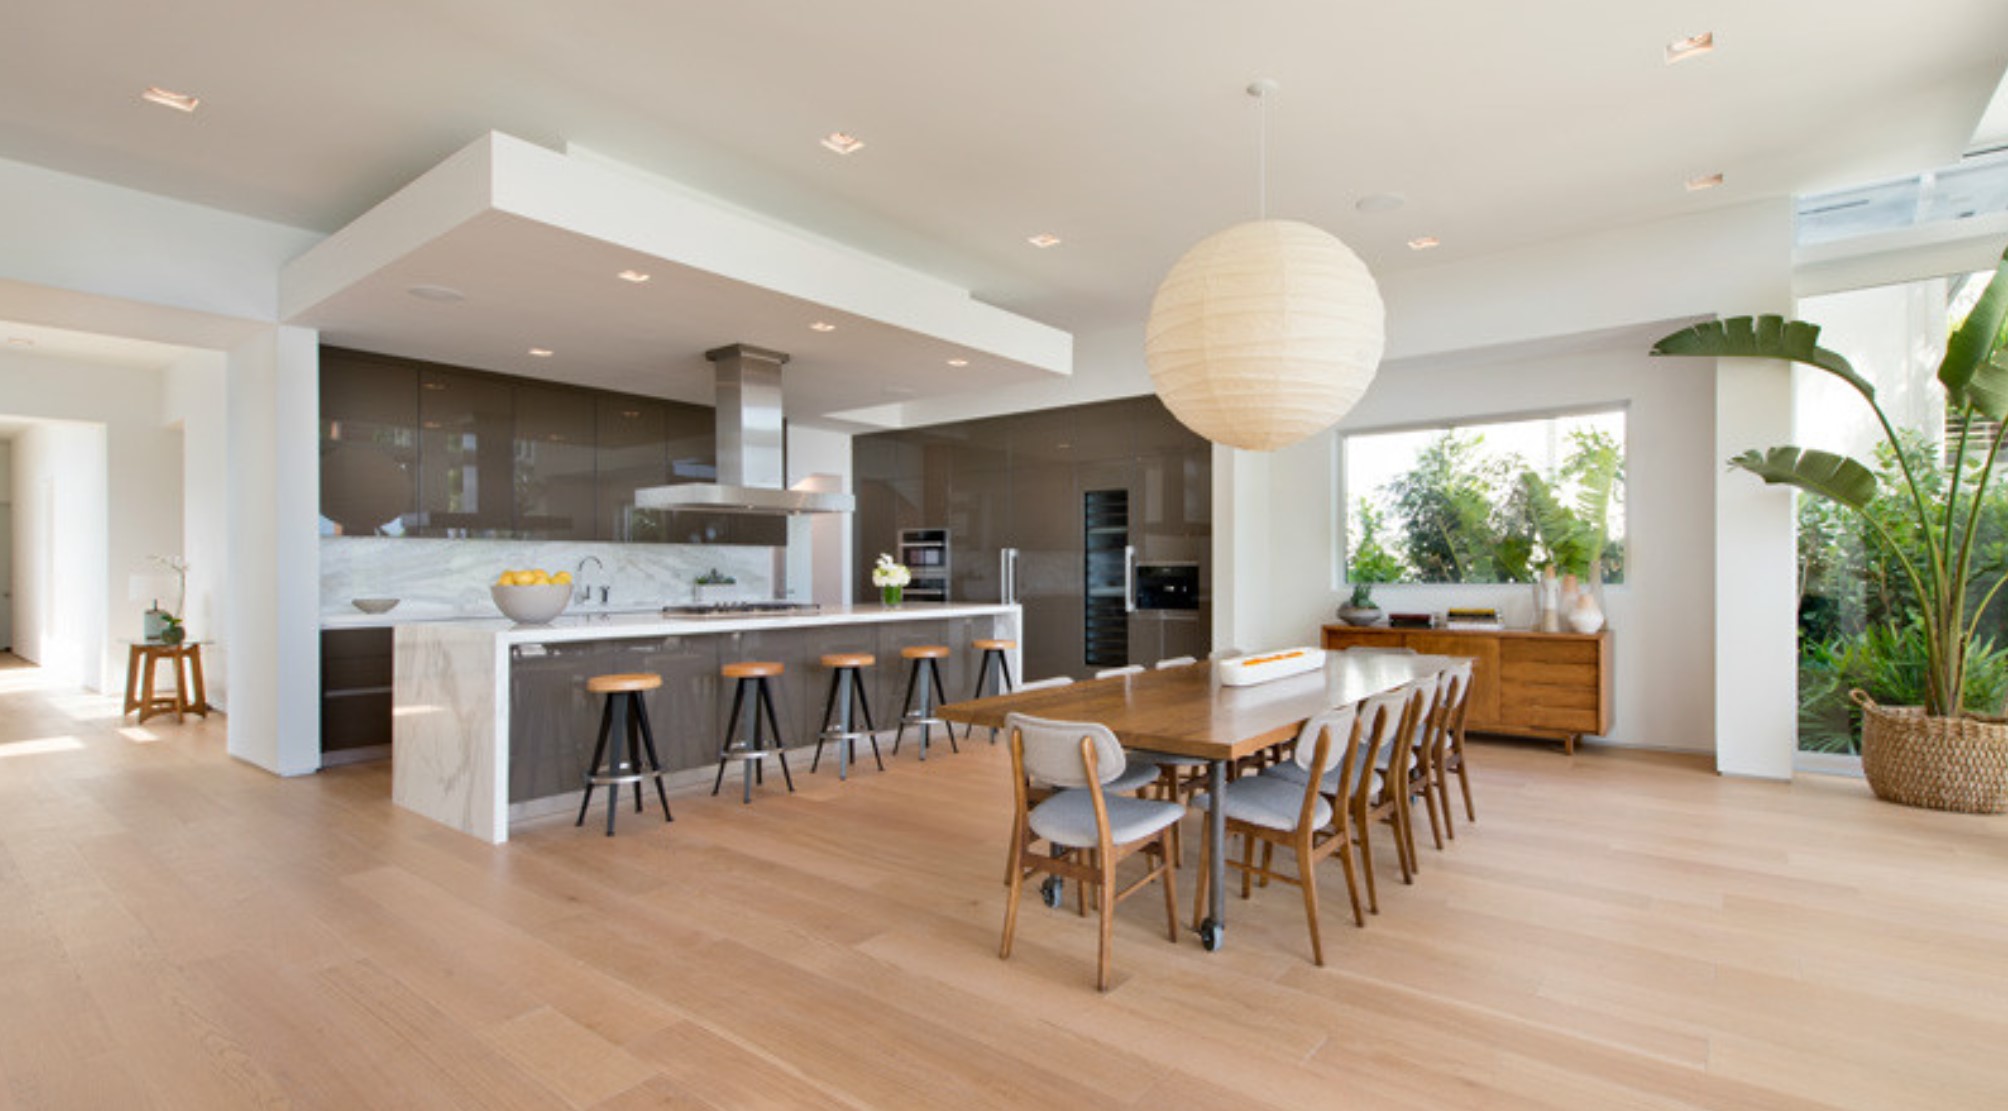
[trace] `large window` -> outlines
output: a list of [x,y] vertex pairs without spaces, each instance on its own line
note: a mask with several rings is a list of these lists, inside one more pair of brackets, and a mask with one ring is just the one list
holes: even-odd
[[1625,411],[1615,409],[1544,417],[1351,434],[1342,441],[1349,582],[1492,583],[1532,581],[1545,566],[1586,579],[1599,572],[1606,583],[1622,582],[1625,559],[1624,471]]
[[[1926,634],[1896,555],[1858,515],[1821,498],[1798,498],[1799,740],[1803,751],[1849,755],[1859,753],[1859,716],[1846,695],[1858,687],[1886,705],[1919,705],[1924,700]],[[1820,345],[1841,353],[1876,389],[1878,399],[1897,428],[1922,489],[1934,500],[1949,480],[1948,451],[1956,449],[1959,426],[1949,418],[1935,374],[1950,331],[1969,312],[1991,275],[1983,271],[1805,298],[1798,316],[1822,326]],[[1881,492],[1869,510],[1913,560],[1929,561],[1904,508],[1902,476],[1869,409],[1849,386],[1815,369],[1794,368],[1794,423],[1800,445],[1849,455],[1879,472]],[[1968,665],[1967,709],[1998,714],[2008,693],[2008,610],[1998,600],[1983,614]],[[1975,574],[1967,601],[1969,617],[2008,571],[2008,491],[1997,481],[1985,493],[1972,559]],[[1970,460],[1977,461],[2000,429],[1979,423],[1968,429]],[[1969,483],[1976,463],[1969,461],[1961,480]]]

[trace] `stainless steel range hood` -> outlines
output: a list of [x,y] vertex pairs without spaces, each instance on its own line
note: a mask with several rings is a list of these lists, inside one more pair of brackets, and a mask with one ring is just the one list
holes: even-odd
[[784,472],[781,367],[790,359],[787,354],[737,343],[705,353],[715,367],[717,482],[670,485],[636,490],[635,503],[639,509],[745,513],[762,515],[851,512],[856,500],[849,494],[786,489]]

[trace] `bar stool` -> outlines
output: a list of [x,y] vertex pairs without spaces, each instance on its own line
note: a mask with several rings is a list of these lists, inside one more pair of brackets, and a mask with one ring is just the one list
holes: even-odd
[[[916,725],[920,731],[920,760],[925,761],[932,727],[943,727],[954,752],[958,752],[952,727],[934,713],[935,706],[946,701],[937,662],[950,654],[949,647],[938,645],[915,645],[900,649],[902,657],[912,662],[900,723],[895,738],[894,755],[898,754],[905,728]],[[919,705],[915,706],[916,685],[919,689]]]
[[[587,679],[587,692],[606,696],[596,746],[584,778],[585,792],[575,826],[582,826],[596,785],[608,786],[606,836],[613,836],[620,784],[633,782],[636,813],[643,810],[641,780],[653,779],[667,821],[673,821],[662,780],[663,771],[657,755],[642,693],[662,687],[662,677],[655,674],[604,674]],[[621,735],[626,739],[627,759],[620,758]],[[648,766],[642,766],[645,753]]]
[[[767,680],[784,674],[784,664],[777,662],[741,661],[722,665],[721,676],[737,681],[730,720],[722,748],[712,794],[718,795],[729,760],[740,759],[744,775],[743,803],[749,803],[756,778],[764,784],[764,759],[771,753],[778,758],[789,793],[794,790],[779,726]],[[742,709],[746,704],[749,688],[753,693],[751,738],[737,740]],[[763,709],[765,717],[764,725],[772,731],[772,746],[768,745],[763,728]]]
[[[855,740],[861,736],[870,740],[879,771],[884,769],[860,669],[875,666],[875,656],[863,653],[837,653],[821,656],[822,665],[832,669],[832,679],[811,769],[812,774],[816,773],[825,741],[837,743],[838,763],[840,780],[845,780]],[[863,731],[854,730],[853,708],[861,710],[865,727]]]
[[[971,699],[979,699],[985,696],[994,664],[999,688],[995,694],[1010,694],[1015,688],[1009,668],[1007,652],[1017,648],[1017,641],[1008,639],[975,639],[972,646],[983,652]],[[993,727],[990,731],[990,742],[996,744],[997,730]],[[973,723],[965,727],[965,740],[973,733]]]

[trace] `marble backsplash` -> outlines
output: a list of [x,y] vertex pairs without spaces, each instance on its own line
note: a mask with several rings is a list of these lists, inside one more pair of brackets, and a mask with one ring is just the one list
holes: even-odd
[[729,593],[736,599],[757,600],[777,597],[780,587],[777,569],[786,549],[742,546],[351,537],[322,537],[320,544],[321,614],[328,616],[357,614],[350,601],[356,598],[400,598],[396,617],[413,618],[496,616],[488,588],[502,571],[514,568],[574,572],[589,555],[605,566],[587,566],[584,580],[609,587],[609,597],[602,607],[595,589],[592,608],[633,610],[694,601],[694,579],[714,568],[738,581]]

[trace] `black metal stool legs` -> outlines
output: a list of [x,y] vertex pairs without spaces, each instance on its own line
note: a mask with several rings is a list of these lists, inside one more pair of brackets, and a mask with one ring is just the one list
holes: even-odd
[[[756,782],[764,784],[764,761],[770,749],[768,742],[770,730],[772,739],[771,751],[778,760],[789,791],[794,792],[791,772],[787,762],[782,732],[765,677],[745,677],[738,679],[729,723],[714,783],[713,796],[719,792],[727,764],[732,759],[741,759],[743,771],[742,803],[750,803],[752,790]],[[744,743],[737,743],[742,711],[747,709],[747,690],[750,683],[753,687],[750,736]]]
[[[994,662],[999,686],[993,693],[1009,694],[1016,688],[1009,669],[1007,654],[1002,649],[985,648],[971,699],[985,698]],[[964,739],[968,739],[973,733],[974,724],[965,725]],[[993,727],[990,731],[990,743],[996,744],[998,730]]]
[[642,778],[653,778],[666,821],[673,820],[662,780],[663,771],[654,744],[644,701],[638,691],[607,693],[593,756],[585,775],[585,791],[575,826],[581,826],[589,810],[593,789],[599,785],[607,786],[607,836],[613,836],[622,783],[633,783],[635,812],[643,810]]
[[[841,781],[846,779],[855,739],[861,735],[870,740],[879,771],[884,769],[860,669],[846,666],[835,668],[811,769],[812,774],[817,770],[824,744],[831,741],[837,745],[839,775]],[[858,712],[862,713],[865,729],[861,732],[854,728]]]

